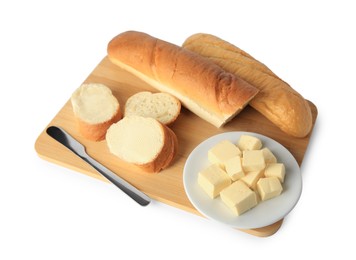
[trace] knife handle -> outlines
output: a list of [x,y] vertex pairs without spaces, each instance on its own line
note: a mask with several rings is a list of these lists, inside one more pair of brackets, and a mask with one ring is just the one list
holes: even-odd
[[82,158],[86,161],[101,174],[105,178],[116,186],[142,206],[144,206],[148,205],[151,201],[151,199],[145,194],[124,180],[118,176],[110,170],[89,156],[85,158]]

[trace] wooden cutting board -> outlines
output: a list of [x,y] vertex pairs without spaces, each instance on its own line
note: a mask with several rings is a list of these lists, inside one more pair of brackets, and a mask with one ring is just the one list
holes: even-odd
[[[147,174],[136,167],[119,160],[109,152],[105,141],[93,142],[83,139],[78,133],[69,98],[64,106],[41,133],[35,143],[35,148],[39,156],[44,159],[60,165],[102,180],[107,181],[92,168],[60,144],[47,135],[45,130],[51,125],[61,126],[86,147],[88,154],[103,164],[124,179],[156,200],[195,214],[202,216],[190,203],[184,189],[182,175],[185,162],[192,150],[200,143],[209,137],[223,132],[234,131],[250,131],[265,135],[277,141],[283,145],[293,154],[300,166],[310,140],[310,135],[304,138],[294,138],[285,134],[264,117],[252,108],[247,107],[235,118],[224,127],[219,129],[201,119],[189,111],[183,108],[178,119],[171,127],[178,137],[179,143],[179,152],[172,166],[157,174]],[[112,89],[113,93],[118,99],[122,107],[130,96],[140,91],[158,92],[138,78],[114,65],[105,57],[92,72],[84,82],[86,83],[93,82],[103,83]],[[262,228],[247,230],[240,230],[257,236],[269,236],[275,233],[280,227],[283,221],[282,219],[276,223]],[[313,116],[313,127],[317,116],[317,107],[309,101]],[[79,86],[72,86],[74,91]]]

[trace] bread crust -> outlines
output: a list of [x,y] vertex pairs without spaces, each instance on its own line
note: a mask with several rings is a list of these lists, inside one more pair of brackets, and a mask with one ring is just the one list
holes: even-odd
[[248,54],[237,47],[213,35],[199,33],[191,36],[183,43],[183,47],[198,53],[203,56],[208,58],[226,70],[239,76],[261,91],[256,96],[249,104],[275,124],[283,131],[290,135],[297,137],[304,137],[309,134],[312,127],[312,116],[310,107],[307,101],[296,91],[288,84],[282,80],[276,75],[266,66]]
[[165,125],[157,121],[161,126],[163,131],[164,137],[164,144],[161,150],[157,155],[155,159],[148,163],[142,164],[136,164],[137,166],[146,172],[151,173],[157,173],[171,165],[171,164],[175,157],[177,153],[178,149],[178,140],[174,132],[169,128]]
[[258,90],[245,81],[231,73],[227,72],[217,65],[202,56],[178,46],[156,38],[141,32],[129,31],[118,35],[109,42],[107,50],[109,59],[115,64],[133,73],[156,88],[163,92],[167,92],[178,98],[182,104],[202,118],[219,127],[227,122],[244,108],[248,103],[258,92]]
[[122,117],[122,113],[119,105],[118,108],[116,112],[111,119],[101,123],[97,124],[91,124],[86,122],[82,120],[78,117],[76,117],[77,125],[79,133],[85,138],[91,141],[101,141],[105,139],[106,133],[108,128],[114,123],[118,122]]
[[173,130],[167,127],[166,128],[167,130],[169,135],[171,136],[171,151],[170,156],[167,156],[166,162],[162,165],[162,169],[164,169],[171,165],[173,162],[178,152],[178,139],[176,135]]

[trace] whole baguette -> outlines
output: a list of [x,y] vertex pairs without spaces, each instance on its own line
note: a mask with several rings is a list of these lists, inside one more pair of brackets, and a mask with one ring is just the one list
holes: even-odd
[[183,45],[184,48],[188,49],[208,58],[226,70],[239,76],[261,91],[256,96],[249,104],[275,124],[283,131],[290,135],[297,137],[305,137],[310,132],[312,125],[312,116],[309,104],[301,95],[271,71],[268,67],[237,47],[215,36],[208,34],[198,33],[187,38]]
[[178,46],[156,38],[141,32],[130,31],[119,34],[109,42],[107,50],[109,59],[115,64],[129,71],[159,90],[171,94],[180,100],[184,106],[202,118],[218,127],[222,126],[230,120],[243,109],[254,96],[258,93],[258,89],[231,73],[227,72],[210,60],[190,51]]
[[[230,43],[212,35],[208,34],[199,33],[191,36],[184,41],[183,47],[192,50],[199,49],[199,54],[206,56],[210,58],[218,58],[227,60],[235,62],[248,67],[252,69],[256,69],[265,72],[265,73],[275,77],[279,77],[271,71],[266,65],[260,62],[255,59],[249,54],[238,47]],[[213,55],[214,53],[219,55]]]

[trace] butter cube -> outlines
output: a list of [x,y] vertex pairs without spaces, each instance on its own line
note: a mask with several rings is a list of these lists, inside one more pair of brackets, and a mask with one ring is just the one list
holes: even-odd
[[262,150],[246,150],[248,151],[243,151],[242,165],[245,172],[258,171],[263,170],[265,167],[266,166]]
[[220,168],[217,164],[212,164],[198,174],[198,183],[209,196],[213,199],[219,195],[220,191],[227,187],[227,186],[231,184],[231,180],[230,178],[225,171]]
[[262,176],[263,178],[263,170],[259,170],[261,171],[256,171],[248,172],[245,176],[240,179],[242,181],[249,187],[254,190],[256,190],[256,185],[258,181]]
[[240,156],[241,152],[238,147],[231,142],[227,140],[225,140],[220,142],[213,147],[208,151],[208,157],[209,161],[213,164],[219,164],[223,169],[224,165],[224,162],[229,159],[233,157]]
[[262,145],[262,144],[261,140],[256,137],[248,135],[241,135],[238,142],[238,146],[242,151],[249,150],[257,150],[261,149]]
[[269,163],[265,169],[265,174],[264,172],[265,177],[277,177],[282,184],[284,182],[285,174],[285,167],[283,163],[271,163],[270,165]]
[[257,196],[255,192],[248,188],[248,186],[243,182],[239,180],[235,182],[223,190],[221,191],[220,196],[222,200],[236,215],[240,215],[250,209],[257,205]]
[[230,177],[232,181],[235,181],[243,177],[244,175],[244,173],[242,167],[241,160],[240,156],[236,156],[229,159],[225,162],[225,169],[227,173]]
[[261,178],[257,183],[257,189],[261,198],[262,201],[264,201],[275,197],[279,195],[280,195],[283,190],[283,188],[278,178],[276,177],[270,177],[266,178]]
[[265,160],[266,165],[267,164],[272,163],[277,163],[277,160],[274,154],[271,152],[269,148],[265,147],[262,150]]

